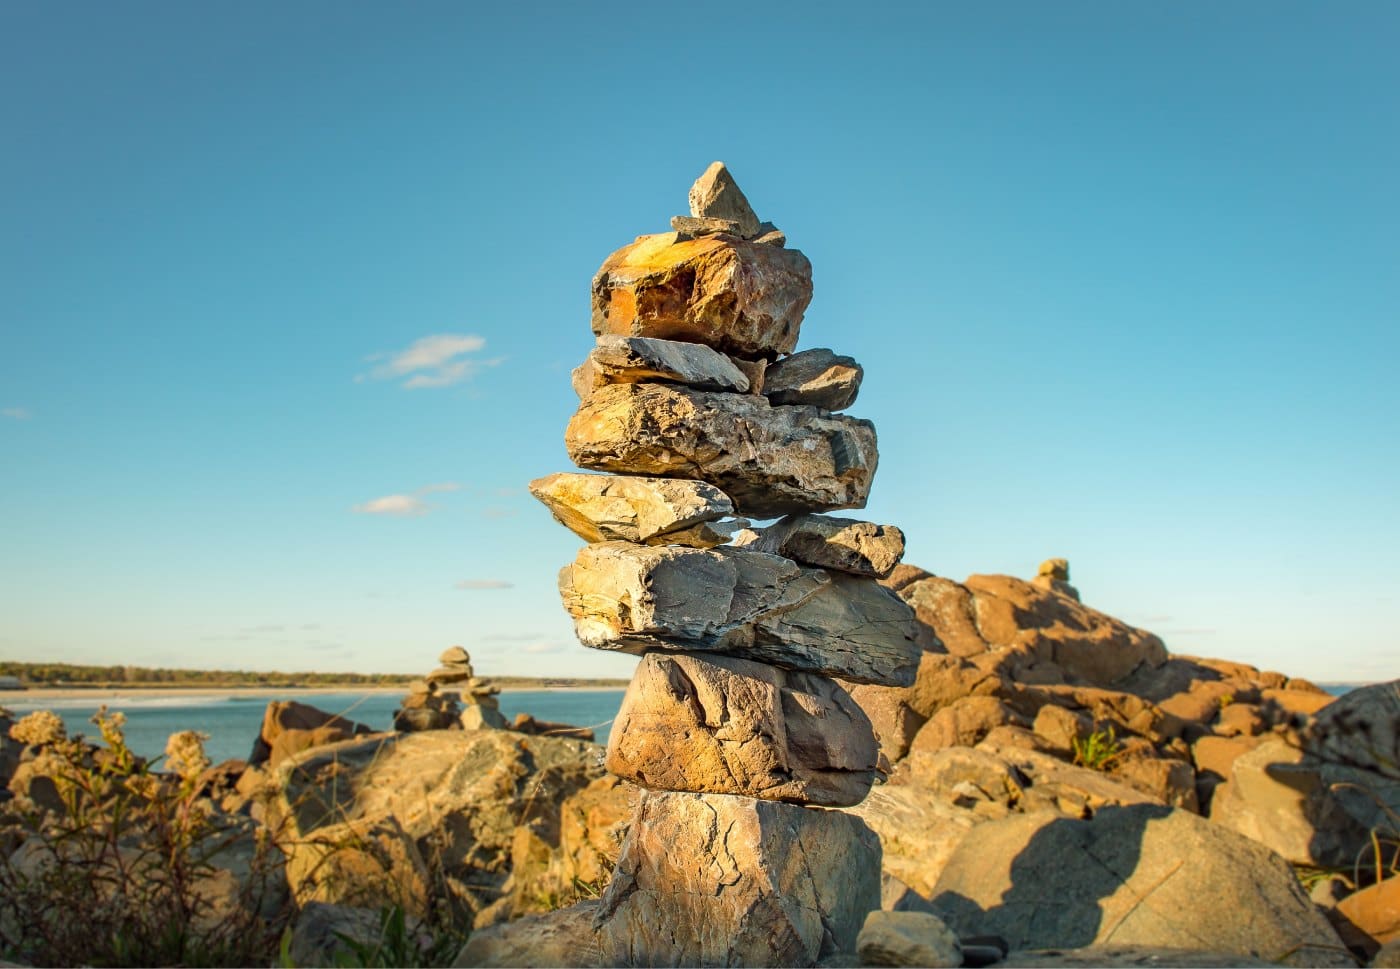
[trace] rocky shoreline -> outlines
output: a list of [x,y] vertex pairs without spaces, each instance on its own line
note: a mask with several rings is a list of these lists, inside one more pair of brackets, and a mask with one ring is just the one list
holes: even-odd
[[[123,754],[118,722],[99,718],[104,745],[73,741],[41,713],[3,725],[0,932],[8,957],[41,959],[42,890],[75,890],[74,871],[110,879],[174,822],[196,825],[183,845],[221,845],[175,879],[159,868],[123,889],[181,901],[181,927],[238,924],[247,938],[285,936],[282,954],[296,964],[450,963],[463,966],[809,965],[835,966],[1400,965],[1400,679],[1333,697],[1307,680],[1224,660],[1172,654],[1159,637],[1085,605],[1065,559],[1048,559],[1032,579],[978,574],[959,582],[901,562],[905,538],[897,527],[828,514],[864,505],[879,461],[874,424],[846,415],[864,377],[856,361],[823,348],[797,351],[800,321],[811,296],[811,266],[776,227],[760,220],[719,162],[692,188],[690,214],[608,256],[592,285],[595,348],[573,377],[581,401],[564,434],[569,457],[593,475],[562,471],[531,482],[531,493],[586,544],[560,572],[559,593],[583,646],[641,656],[606,750],[575,726],[500,717],[495,692],[457,646],[406,695],[389,733],[297,703],[271,703],[249,760],[209,766],[192,734],[175,736],[159,773]],[[145,825],[112,834],[129,809]],[[384,956],[386,940],[423,939]]]

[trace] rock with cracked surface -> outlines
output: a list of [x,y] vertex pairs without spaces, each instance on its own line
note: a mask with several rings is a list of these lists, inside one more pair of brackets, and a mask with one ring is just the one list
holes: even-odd
[[530,493],[543,503],[560,523],[587,541],[669,542],[664,536],[723,518],[733,513],[733,503],[720,489],[701,481],[627,476],[598,475],[563,472],[536,479],[529,484]]
[[1329,922],[1307,896],[1290,866],[1267,848],[1189,812],[1155,805],[1100,808],[1089,821],[1041,813],[1018,815],[978,825],[960,844],[941,872],[931,901],[941,916],[958,935],[998,935],[1014,950],[1084,946],[1106,943],[1205,949],[1254,956],[1293,966],[1354,966]]
[[643,236],[607,257],[592,283],[592,328],[595,335],[615,334],[702,343],[729,354],[772,357],[791,352],[796,345],[801,322],[812,295],[811,264],[799,250],[749,242],[725,234],[683,239],[675,232]]
[[879,460],[875,428],[870,422],[802,406],[772,406],[762,396],[704,392],[661,384],[626,384],[603,387],[584,400],[568,425],[565,441],[570,458],[582,468],[620,473],[703,479],[721,488],[734,502],[738,513],[757,518],[776,517],[783,514],[863,507]]
[[731,657],[652,652],[643,657],[625,695],[610,738],[606,766],[611,773],[650,789],[745,795],[750,797],[834,806],[856,805],[866,796],[874,779],[879,750],[868,718],[846,691],[831,679]]
[[844,813],[726,795],[646,792],[624,842],[613,880],[601,900],[596,924],[606,964],[629,966],[758,966],[811,965],[828,954],[853,951],[865,915],[880,905],[880,847],[878,839],[859,819]]
[[825,515],[810,514],[789,516],[761,530],[747,534],[754,536],[741,546],[782,556],[806,565],[879,578],[887,577],[901,559],[905,549],[905,538],[900,528],[856,520]]
[[702,344],[642,337],[631,337],[608,334],[601,337],[585,362],[572,372],[572,385],[581,399],[600,387],[615,383],[673,382],[707,390],[746,392],[750,389],[749,380],[729,357]]
[[560,570],[559,588],[566,611],[573,617],[579,640],[588,647],[641,654],[656,649],[731,655],[792,669],[842,677],[853,682],[905,686],[912,684],[921,657],[912,613],[904,602],[873,580],[801,567],[779,556],[722,546],[707,550],[676,547],[650,547],[621,542],[585,545],[572,564]]
[[838,356],[828,348],[813,348],[793,354],[778,361],[770,367],[765,380],[764,394],[775,404],[806,404],[832,411],[842,410],[855,402],[863,376],[863,368],[850,356]]
[[678,233],[679,241],[710,235],[724,234],[742,237],[738,224],[735,220],[707,217],[673,216],[670,221],[672,229]]
[[758,235],[762,229],[762,224],[744,194],[723,162],[717,161],[711,164],[692,186],[689,192],[689,205],[692,218],[710,220],[715,219],[733,222],[738,233],[746,238]]

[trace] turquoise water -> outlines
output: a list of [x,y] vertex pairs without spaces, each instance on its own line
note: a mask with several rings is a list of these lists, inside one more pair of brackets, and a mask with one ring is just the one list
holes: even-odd
[[[234,758],[247,758],[259,730],[265,707],[272,699],[294,699],[333,713],[339,713],[378,730],[388,730],[402,694],[349,692],[308,695],[292,691],[277,697],[210,696],[143,696],[109,701],[109,708],[127,714],[126,732],[129,745],[141,756],[153,757],[162,753],[169,734],[192,728],[210,735],[206,747],[213,762]],[[508,721],[522,711],[539,719],[594,727],[598,743],[607,744],[611,723],[621,704],[623,689],[558,691],[542,690],[504,692],[500,697],[501,711]],[[29,700],[13,694],[0,697],[0,704],[20,715],[36,709],[51,709],[63,718],[70,733],[97,734],[89,719],[98,707],[91,699]],[[1354,684],[1327,684],[1325,690],[1339,696],[1354,688]]]
[[[214,762],[247,757],[259,731],[265,708],[273,699],[293,699],[329,712],[342,714],[377,730],[388,730],[402,694],[345,692],[308,695],[292,691],[280,696],[146,696],[108,700],[109,710],[125,712],[127,744],[140,756],[153,757],[162,753],[169,734],[192,728],[210,735],[205,748]],[[617,714],[624,690],[513,691],[500,694],[500,710],[508,721],[522,711],[539,719],[594,727],[597,741],[606,745],[612,720]],[[38,709],[50,709],[61,716],[70,734],[82,733],[94,738],[98,733],[89,720],[99,705],[90,699],[24,700],[21,695],[0,696],[0,704],[20,715]]]

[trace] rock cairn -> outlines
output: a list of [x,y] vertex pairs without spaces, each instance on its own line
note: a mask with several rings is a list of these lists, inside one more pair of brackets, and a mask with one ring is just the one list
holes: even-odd
[[[530,490],[560,522],[589,543],[560,574],[560,594],[584,646],[642,656],[611,733],[606,767],[644,789],[595,923],[605,965],[809,965],[835,952],[852,952],[865,914],[879,907],[880,844],[862,820],[833,808],[860,803],[878,774],[878,748],[869,719],[840,682],[909,686],[921,659],[911,609],[877,582],[899,563],[905,543],[899,529],[822,514],[866,504],[878,458],[874,425],[839,412],[856,398],[863,372],[855,361],[822,348],[793,353],[812,290],[810,262],[773,225],[760,221],[724,165],[716,161],[690,189],[690,215],[672,218],[672,232],[643,236],[609,256],[592,283],[592,328],[598,343],[572,378],[582,403],[566,428],[566,448],[575,465],[608,474],[559,473],[531,482]],[[779,517],[777,524],[754,530],[747,520]]]
[[[507,725],[498,708],[499,688],[475,675],[468,652],[462,646],[452,646],[440,655],[438,668],[410,685],[410,693],[402,700],[394,718],[394,729],[403,732],[412,732],[462,727],[468,729],[506,729]],[[441,692],[442,686],[459,686],[460,692]]]
[[1035,577],[1030,583],[1036,587],[1063,594],[1079,602],[1080,598],[1079,590],[1069,583],[1069,561],[1064,558],[1052,558],[1041,563]]

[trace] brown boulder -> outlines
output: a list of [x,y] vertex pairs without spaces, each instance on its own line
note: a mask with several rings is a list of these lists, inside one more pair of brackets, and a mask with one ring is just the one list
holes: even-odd
[[1336,907],[1333,920],[1343,940],[1369,957],[1386,944],[1400,941],[1400,876],[1394,875],[1362,889],[1343,899]]
[[648,653],[639,664],[622,703],[611,735],[606,766],[613,774],[651,789],[727,794],[835,806],[853,805],[864,798],[874,780],[878,752],[868,717],[834,680],[729,657]]
[[613,473],[701,479],[721,488],[733,501],[739,514],[768,519],[788,513],[864,507],[878,461],[877,435],[871,422],[802,406],[771,406],[762,396],[698,391],[665,384],[618,384],[603,387],[584,399],[566,428],[565,443],[571,460],[580,467]]
[[715,160],[692,186],[688,196],[690,212],[693,220],[720,220],[733,223],[735,233],[746,238],[756,236],[763,230],[763,226],[744,194],[723,162]]
[[772,357],[793,351],[803,316],[812,296],[811,265],[799,250],[750,243],[728,236],[710,236],[681,241],[676,232],[644,236],[607,257],[594,279],[592,290],[592,328],[595,335],[615,334],[702,343],[729,354]]
[[305,750],[338,742],[374,732],[369,727],[296,701],[272,701],[266,709],[260,731],[247,762],[251,766],[267,765],[273,767],[292,755]]
[[991,696],[968,696],[941,708],[919,730],[911,746],[910,751],[931,753],[949,747],[969,747],[978,743],[994,728],[1007,725],[1026,726],[1028,721],[1018,715],[999,699]]
[[862,821],[846,813],[725,795],[646,792],[629,829],[612,883],[603,897],[595,923],[607,964],[627,966],[742,965],[810,965],[829,953],[852,951],[865,916],[880,905],[880,843]]

